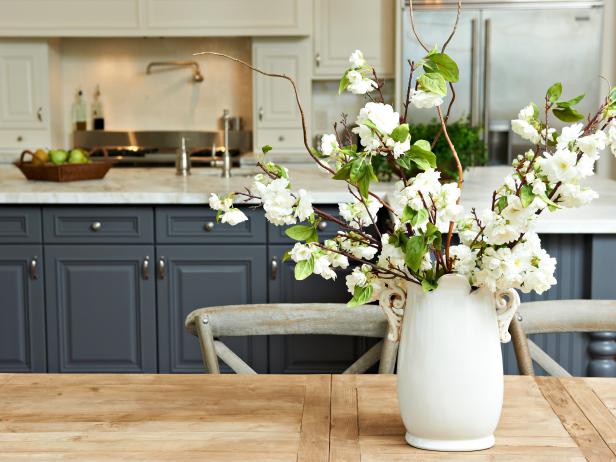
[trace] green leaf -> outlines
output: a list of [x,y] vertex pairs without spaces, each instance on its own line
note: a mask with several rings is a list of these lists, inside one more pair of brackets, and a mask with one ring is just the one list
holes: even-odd
[[459,70],[457,64],[451,57],[444,53],[431,53],[425,58],[426,62],[423,69],[430,73],[438,73],[447,81],[454,83],[459,80]]
[[261,147],[263,154],[266,154],[273,149],[270,145],[265,145]]
[[373,288],[371,284],[366,285],[368,286],[362,287],[356,286],[354,289],[353,297],[347,304],[348,307],[354,307],[368,303],[371,300],[373,292]]
[[310,276],[313,272],[314,268],[314,258],[312,257],[308,260],[304,260],[296,263],[294,270],[294,275],[296,280],[303,280]]
[[556,209],[560,209],[561,207],[556,203],[549,198],[548,197],[545,193],[541,193],[538,197],[544,201],[549,207],[552,212]]
[[426,151],[431,152],[431,144],[426,140],[420,139],[415,142],[414,145]]
[[506,196],[501,196],[496,203],[496,205],[499,211],[501,211],[505,208],[507,207],[508,201]]
[[358,158],[352,161],[351,164],[350,179],[353,183],[357,183],[364,175],[367,167],[366,158],[362,157],[363,158]]
[[441,96],[446,96],[447,92],[445,78],[439,73],[432,72],[428,72],[420,76],[417,80],[421,89],[425,91],[431,92],[437,94]]
[[560,120],[567,123],[576,122],[584,119],[584,116],[579,112],[577,110],[570,107],[563,107],[559,106],[553,109],[553,114]]
[[374,123],[368,119],[362,121],[362,125],[364,125],[376,132],[379,133],[381,133],[380,132]]
[[339,85],[339,90],[338,88],[339,94],[339,95],[343,93],[346,89],[348,86],[350,82],[348,77],[348,73],[346,71],[345,73],[341,79]]
[[583,100],[586,94],[582,94],[570,100],[566,101],[559,101],[557,102],[557,106],[565,108],[570,108]]
[[405,263],[412,271],[416,273],[420,267],[427,249],[422,236],[415,235],[417,236],[413,236],[407,241],[405,251]]
[[286,251],[283,255],[282,260],[283,263],[289,261],[291,258],[290,251]]
[[533,109],[533,117],[536,121],[537,120],[539,119],[539,109],[537,105],[533,102],[531,102],[531,106]]
[[432,223],[428,223],[426,230],[425,238],[428,245],[432,245],[436,249],[440,249],[442,246],[442,235],[438,228]]
[[[416,211],[410,207],[411,206],[406,205],[403,210],[400,218],[402,222],[409,222],[417,215],[417,211]],[[391,241],[391,236],[390,239]]]
[[391,134],[391,138],[396,142],[403,142],[408,138],[409,134],[409,125],[405,123],[397,127],[393,130]]
[[523,207],[528,207],[533,201],[535,197],[535,195],[532,191],[532,187],[530,185],[526,184],[521,187],[520,194],[520,199]]
[[222,210],[218,210],[215,217],[215,220],[217,223],[220,222],[220,219],[222,215],[224,212]]
[[425,293],[427,293],[431,291],[436,289],[438,286],[437,282],[426,279],[421,280],[421,285]]
[[562,94],[562,83],[558,82],[554,84],[547,90],[546,96],[548,100],[550,103],[554,103],[559,99]]
[[303,225],[296,225],[286,229],[285,234],[290,238],[299,241],[314,242],[318,240],[318,235],[316,230],[313,226]]
[[350,177],[351,173],[352,163],[348,163],[344,165],[334,174],[333,179],[340,180],[348,180]]
[[421,170],[425,170],[436,167],[436,155],[429,150],[424,149],[425,145],[420,145],[422,139],[416,143],[412,145],[409,152],[409,156],[410,160],[416,164]]

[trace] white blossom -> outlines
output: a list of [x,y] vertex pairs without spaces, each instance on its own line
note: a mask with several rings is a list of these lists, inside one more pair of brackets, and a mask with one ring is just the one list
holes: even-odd
[[228,212],[232,208],[233,204],[233,198],[230,194],[222,198],[218,195],[214,193],[211,193],[209,199],[209,204],[212,209],[218,211]]
[[589,188],[584,188],[577,184],[564,184],[559,187],[557,193],[559,204],[560,205],[567,208],[575,208],[587,204],[598,197],[598,194],[593,190]]
[[401,248],[395,246],[389,243],[390,234],[384,233],[381,239],[382,249],[379,255],[378,262],[377,261],[378,266],[385,268],[393,268],[401,270],[406,270],[405,255]]
[[355,122],[359,125],[364,125],[367,120],[371,121],[379,132],[384,135],[389,135],[399,124],[399,114],[395,112],[392,106],[388,104],[372,102],[368,102],[360,111],[360,112]]
[[312,257],[312,251],[311,246],[307,244],[303,244],[298,242],[294,246],[289,253],[290,257],[294,262],[298,262],[308,260]]
[[419,89],[411,89],[410,100],[412,105],[418,108],[431,108],[437,106],[443,105],[443,97],[435,93],[429,92]]
[[347,90],[354,94],[365,94],[377,88],[377,83],[370,79],[363,76],[359,71],[352,70],[347,73],[347,77],[349,81],[347,88]]
[[607,135],[601,130],[597,130],[596,132],[586,136],[579,138],[576,142],[577,147],[585,154],[589,156],[593,157],[597,156],[599,152],[605,149],[608,141]]
[[366,61],[364,57],[363,52],[359,50],[354,50],[356,51],[352,52],[349,58],[349,64],[350,62],[352,68],[356,69],[361,67],[365,65]]
[[560,135],[557,140],[557,150],[561,150],[570,148],[570,144],[578,139],[582,135],[583,129],[583,123],[579,123],[569,126],[563,127]]
[[470,279],[472,273],[475,269],[476,265],[476,258],[478,251],[476,250],[472,250],[469,246],[462,244],[455,246],[451,246],[449,251],[450,255],[454,260],[453,269],[456,273],[460,274]]
[[355,198],[354,201],[347,203],[339,203],[339,210],[342,217],[350,226],[357,229],[368,226],[372,224],[372,218],[376,219],[376,215],[382,204],[376,199],[370,196],[364,203]]
[[579,172],[576,167],[577,161],[577,154],[565,148],[559,149],[553,154],[545,153],[543,157],[538,159],[538,162],[542,170],[547,176],[550,182],[552,183],[577,181],[579,177]]
[[265,216],[268,221],[276,226],[293,224],[296,223],[293,207],[296,201],[288,188],[289,184],[288,180],[284,178],[277,178],[265,186],[261,198],[265,212]]
[[521,119],[511,120],[512,131],[517,134],[524,139],[529,141],[534,144],[538,144],[541,140],[541,136],[535,127],[528,122]]
[[297,193],[297,203],[295,207],[294,217],[295,216],[301,221],[308,219],[314,212],[310,195],[307,191],[303,189],[299,189]]
[[335,134],[327,134],[322,136],[321,141],[321,153],[325,156],[330,156],[334,153],[339,149],[339,145]]
[[236,208],[232,208],[222,214],[221,219],[221,223],[227,223],[232,226],[234,226],[240,223],[248,220],[248,217],[240,210]]
[[530,104],[520,110],[518,114],[518,119],[523,120],[530,123],[534,118],[535,114],[534,108],[532,104]]

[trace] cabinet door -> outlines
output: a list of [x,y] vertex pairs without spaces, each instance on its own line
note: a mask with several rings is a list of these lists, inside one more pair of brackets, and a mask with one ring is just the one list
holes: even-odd
[[343,73],[349,66],[348,57],[356,49],[361,49],[367,60],[376,70],[380,77],[394,77],[394,0],[315,0],[314,40],[314,63],[313,68],[315,77],[340,79]]
[[[338,373],[344,370],[363,353],[371,342],[364,338],[318,335],[298,335],[294,336],[270,336],[270,373]],[[307,303],[330,302],[346,303],[350,299],[345,283],[345,275],[341,273],[336,281],[327,281],[314,274],[304,281],[296,281],[294,277],[294,262],[281,263],[284,253],[293,246],[289,245],[271,245],[269,249],[270,269],[268,279],[270,303]]]
[[[288,151],[299,150],[303,149],[300,113],[297,106],[293,89],[289,82],[284,79],[264,76],[254,73],[253,80],[254,97],[255,145],[257,149],[266,144],[271,144],[274,148],[281,147]],[[309,62],[310,39],[288,39],[283,41],[277,40],[254,40],[253,45],[253,62],[255,66],[267,72],[280,74],[284,74],[294,79],[306,114],[310,114],[311,86]]]
[[0,251],[0,372],[46,372],[45,335],[45,317],[43,279],[43,274],[39,267],[42,260],[42,247],[37,245],[2,245]]
[[[169,372],[203,372],[201,356],[198,339],[185,330],[184,323],[186,316],[195,309],[204,307],[237,304],[264,303],[266,299],[266,247],[262,245],[218,245],[184,246],[157,246],[157,281],[160,371],[164,373]],[[222,339],[232,350],[247,361],[257,372],[267,372],[267,342],[265,337],[234,337]],[[230,370],[221,364],[222,371]],[[164,262],[164,272],[160,263]]]
[[48,127],[48,80],[47,57],[47,44],[43,42],[22,42],[11,41],[0,43],[0,129],[44,129]]
[[115,245],[111,246],[50,245],[45,248],[48,350],[49,372],[145,372],[152,373],[157,371],[155,285],[153,269],[154,247],[138,245],[128,246]]

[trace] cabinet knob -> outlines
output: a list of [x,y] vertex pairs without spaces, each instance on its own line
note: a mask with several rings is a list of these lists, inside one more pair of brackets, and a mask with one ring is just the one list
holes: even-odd
[[31,261],[30,264],[29,270],[30,278],[35,281],[38,277],[38,257],[34,256]]
[[93,232],[97,232],[101,229],[102,225],[101,222],[95,221],[97,222],[93,222],[90,227]]
[[320,221],[317,226],[320,231],[324,231],[327,228],[328,224],[326,221]]
[[263,107],[260,107],[258,111],[258,117],[259,121],[263,121],[264,113]]
[[150,257],[146,256],[143,261],[141,270],[143,279],[148,280],[149,278],[149,267]]
[[211,221],[204,223],[204,227],[203,227],[206,232],[210,232],[214,229],[215,223]]
[[39,122],[43,122],[42,109],[42,107],[39,107],[36,114],[37,118]]
[[19,135],[19,137],[18,135],[16,139],[17,141],[18,142],[22,142],[23,140],[23,136]]
[[160,280],[164,279],[165,275],[166,266],[165,261],[165,257],[161,256],[158,263],[157,273]]
[[278,138],[279,143],[280,142],[283,142],[285,139],[286,138],[282,135],[281,134]]
[[274,256],[271,261],[271,278],[272,280],[276,280],[278,271],[278,264],[277,257]]
[[316,53],[315,58],[315,64],[317,68],[320,67],[321,61],[321,57],[320,53]]

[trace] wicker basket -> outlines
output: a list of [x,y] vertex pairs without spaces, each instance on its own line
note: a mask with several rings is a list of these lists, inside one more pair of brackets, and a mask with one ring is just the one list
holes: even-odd
[[105,151],[105,160],[99,160],[84,164],[66,164],[56,165],[49,163],[42,165],[33,165],[31,161],[25,163],[24,158],[27,154],[33,156],[32,152],[28,150],[24,150],[21,155],[20,160],[14,163],[21,171],[27,179],[32,180],[63,182],[102,179],[106,175],[113,163],[107,156]]

